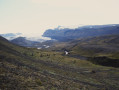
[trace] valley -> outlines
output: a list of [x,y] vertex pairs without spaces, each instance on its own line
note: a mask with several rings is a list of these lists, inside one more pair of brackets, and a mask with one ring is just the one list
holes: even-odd
[[[26,39],[25,37],[19,37],[15,39],[11,40],[8,41],[8,40],[0,36],[0,89],[3,90],[7,90],[5,89],[12,90],[113,90],[118,90],[119,88],[119,36],[118,34],[109,34],[107,31],[104,36],[104,34],[90,37],[80,38],[78,37],[74,39],[71,34],[70,38],[72,37],[72,39],[65,39],[63,41],[56,38],[55,40],[49,40],[42,42],[31,41]],[[104,27],[106,26],[101,26],[97,27],[96,25],[96,28]],[[111,32],[112,33],[112,29]]]
[[0,0],[0,90],[119,90],[119,4],[119,0]]
[[[89,60],[87,59],[91,58],[91,60],[96,59],[93,57],[100,57],[105,56],[109,58],[112,58],[112,60],[117,59],[119,59],[118,56],[118,42],[116,42],[118,36],[113,35],[111,36],[107,36],[88,39],[80,39],[75,41],[75,40],[67,42],[60,42],[52,43],[50,48],[46,49],[28,48],[20,46],[13,44],[5,39],[1,37],[0,38],[0,89],[5,90],[3,89],[15,90],[19,89],[20,90],[30,90],[28,89],[35,90],[66,90],[113,90],[111,89],[118,90],[119,88],[119,72],[119,68],[112,67],[103,65],[103,66],[98,63],[96,64]],[[64,50],[68,50],[70,54],[66,55],[65,56]],[[108,38],[108,42],[104,43],[106,42]],[[114,40],[116,44],[113,43]],[[109,48],[112,47],[112,49]]]

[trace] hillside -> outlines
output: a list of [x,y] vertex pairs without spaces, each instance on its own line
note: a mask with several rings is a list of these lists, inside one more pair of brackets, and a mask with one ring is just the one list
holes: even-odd
[[6,33],[4,34],[0,34],[0,36],[1,36],[9,40],[15,39],[16,38],[22,36],[22,33]]
[[63,52],[58,52],[42,50],[38,50],[34,48],[28,48],[22,47],[12,44],[4,38],[0,37],[0,89],[3,90],[7,89],[10,90],[27,90],[31,89],[36,90],[83,90],[81,89],[90,90],[103,90],[101,89],[108,90],[113,90],[111,89],[118,90],[119,88],[119,70],[118,68],[106,67],[93,64],[91,62],[68,56],[64,55]]
[[79,27],[74,29],[65,28],[61,29],[63,28],[50,29],[45,32],[44,32],[43,36],[53,38],[51,39],[55,39],[61,41],[67,41],[80,38],[85,38],[99,36],[108,35],[112,35],[119,34],[119,26],[118,24],[115,24],[111,25],[91,25]]
[[[64,42],[56,44],[53,44],[55,45],[51,47],[54,47],[50,49],[52,50],[61,51],[65,50],[69,51],[70,55],[69,53],[69,56],[79,58],[83,58],[88,60],[89,59],[93,59],[91,60],[96,59],[92,62],[98,63],[94,61],[96,61],[97,58],[97,61],[99,57],[100,62],[102,58],[102,64],[101,65],[105,64],[104,63],[112,62],[114,63],[110,63],[108,66],[119,67],[119,35],[105,35],[103,36],[93,37],[81,39],[73,40],[68,42]],[[106,61],[107,62],[103,62],[105,59]]]
[[[97,54],[102,53],[100,54],[105,53],[112,53],[110,54],[114,53],[119,52],[119,35],[107,35],[103,36],[95,37],[92,38],[82,39],[71,42],[69,43],[72,43],[77,42],[74,44],[76,45],[72,47],[72,50],[76,50],[80,52],[81,51],[79,50],[84,48],[84,52],[83,50],[84,53],[85,49],[87,49],[86,52],[87,52],[91,51],[93,56],[95,56]],[[94,50],[94,54],[93,52]]]
[[28,47],[30,47],[34,46],[34,45],[39,43],[40,42],[28,40],[24,37],[18,37],[10,41],[11,42],[17,45]]
[[[99,59],[102,63],[102,65],[105,63],[110,63],[109,66],[112,66],[119,67],[119,35],[105,35],[107,36],[93,37],[95,38],[85,39],[76,44],[74,47],[70,48],[72,53],[72,54],[77,55],[75,54],[87,57],[89,57],[89,60],[91,57],[91,59],[95,61],[92,61],[96,63],[98,62],[98,57]],[[96,61],[97,59],[97,62]]]

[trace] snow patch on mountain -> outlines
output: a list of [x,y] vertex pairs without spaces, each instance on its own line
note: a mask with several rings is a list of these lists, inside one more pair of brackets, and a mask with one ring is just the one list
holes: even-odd
[[8,40],[12,40],[19,37],[24,37],[28,40],[32,41],[43,42],[49,40],[51,40],[51,38],[41,36],[40,34],[36,33],[25,33],[27,34],[23,33],[3,33],[5,34],[0,34],[2,36]]
[[1,36],[9,40],[15,39],[15,38],[23,36],[22,35],[22,33],[6,33],[4,34],[0,34]]
[[64,26],[59,26],[56,28],[54,28],[54,30],[58,29],[56,30],[62,30],[68,28],[69,29],[73,29],[78,28],[86,25],[81,24],[80,25],[76,25]]

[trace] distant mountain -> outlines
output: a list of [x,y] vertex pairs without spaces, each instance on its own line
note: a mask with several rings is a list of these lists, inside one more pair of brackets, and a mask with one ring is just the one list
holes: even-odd
[[27,40],[25,37],[19,37],[17,38],[16,38],[10,41],[13,43],[21,46],[23,46],[30,47],[40,42]]
[[50,40],[50,38],[39,36],[41,35],[38,36],[34,36],[36,35],[29,37],[31,36],[26,35],[28,34],[16,33],[7,33],[3,34],[0,34],[0,36],[1,36],[7,39],[7,40],[11,40],[10,41],[19,37],[25,37],[27,40],[37,42],[46,42],[44,41]]
[[61,28],[59,27],[54,29],[50,29],[45,32],[44,32],[43,36],[45,37],[49,37],[53,39],[55,39],[61,41],[74,40],[72,39],[83,38],[92,37],[99,36],[108,35],[112,35],[119,34],[119,24],[113,24],[109,25],[92,25],[82,26],[74,29],[66,28]]
[[9,40],[11,40],[18,37],[22,35],[22,33],[8,33],[4,34],[0,34],[1,36]]

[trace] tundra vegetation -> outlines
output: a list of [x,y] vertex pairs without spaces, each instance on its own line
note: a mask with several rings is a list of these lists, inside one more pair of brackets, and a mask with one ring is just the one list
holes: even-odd
[[[87,41],[86,39],[82,40],[79,42],[75,41],[71,42],[65,42],[60,44],[58,43],[53,46],[49,49],[48,50],[44,49],[38,50],[40,49],[32,48],[28,48],[15,45],[11,43],[5,39],[1,37],[0,38],[0,89],[3,90],[119,90],[119,53],[117,49],[114,49],[118,47],[119,43],[117,41],[116,43],[117,36],[109,36],[108,41],[109,42],[104,42],[108,40],[104,36],[102,40],[101,37],[98,37]],[[65,48],[69,51],[69,55],[65,55],[63,49],[64,48]],[[111,39],[115,40],[116,44],[112,43]],[[110,46],[112,49],[108,48]],[[96,41],[100,38],[100,40]],[[76,42],[75,44],[73,43]]]

